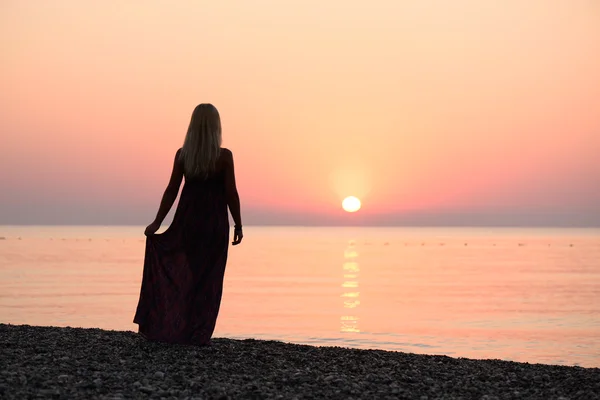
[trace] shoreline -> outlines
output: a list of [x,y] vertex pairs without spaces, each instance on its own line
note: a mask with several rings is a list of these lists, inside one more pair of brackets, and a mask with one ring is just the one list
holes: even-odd
[[214,338],[210,347],[183,346],[149,342],[131,331],[106,331],[100,329],[0,324],[0,359],[4,365],[0,370],[0,397],[10,399],[34,397],[51,398],[164,398],[241,399],[302,398],[355,399],[405,398],[410,399],[456,399],[460,398],[493,399],[600,399],[600,368],[525,363],[497,360],[477,360],[436,355],[425,355],[390,351],[311,346],[264,340]]

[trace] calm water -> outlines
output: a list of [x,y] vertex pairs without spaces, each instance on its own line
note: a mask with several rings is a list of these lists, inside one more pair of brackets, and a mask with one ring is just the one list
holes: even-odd
[[[215,337],[274,339],[299,343],[381,349],[476,358],[496,358],[520,361],[600,367],[600,230],[395,228],[327,228],[247,227],[243,245],[230,248],[222,306]],[[0,323],[92,327],[120,330],[137,330],[132,320],[139,293],[144,248],[143,227],[0,227]]]

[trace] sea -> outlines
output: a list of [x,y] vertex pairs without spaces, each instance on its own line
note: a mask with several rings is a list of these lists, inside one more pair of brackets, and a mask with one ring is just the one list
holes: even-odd
[[[221,308],[214,337],[266,339],[321,346],[336,346],[484,359],[498,359],[534,363],[600,367],[600,229],[478,228],[262,227],[248,225],[242,245],[230,247]],[[138,331],[132,321],[139,295],[145,243],[142,226],[0,226],[0,323]]]

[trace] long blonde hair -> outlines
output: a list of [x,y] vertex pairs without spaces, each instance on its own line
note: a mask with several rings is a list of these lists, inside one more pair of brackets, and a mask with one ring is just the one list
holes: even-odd
[[220,117],[218,110],[211,104],[200,104],[193,111],[188,129],[180,155],[186,176],[191,177],[201,177],[206,178],[209,174],[215,170],[216,163],[220,154],[220,150],[222,142],[222,133]]

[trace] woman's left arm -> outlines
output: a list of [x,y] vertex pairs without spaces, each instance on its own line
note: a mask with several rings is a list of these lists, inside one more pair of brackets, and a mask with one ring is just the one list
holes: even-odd
[[148,235],[154,234],[159,228],[176,200],[183,177],[183,167],[180,158],[181,149],[179,149],[176,154],[169,183],[163,195],[159,209],[155,219],[146,229],[145,234]]

